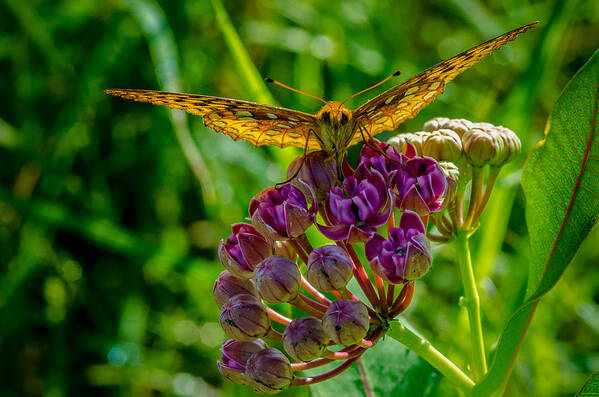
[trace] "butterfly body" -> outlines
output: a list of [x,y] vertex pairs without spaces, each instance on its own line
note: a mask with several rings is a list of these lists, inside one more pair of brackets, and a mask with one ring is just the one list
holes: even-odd
[[202,117],[206,126],[225,134],[236,140],[247,140],[256,146],[269,145],[284,147],[292,146],[308,150],[323,149],[340,164],[348,147],[384,131],[393,130],[406,119],[415,117],[419,111],[434,100],[444,90],[445,84],[486,56],[535,26],[537,21],[513,30],[463,52],[430,68],[378,95],[352,111],[339,102],[328,102],[314,115],[295,110],[227,98],[146,90],[116,89],[105,90],[105,93],[140,102],[147,102],[185,111]]
[[339,102],[332,101],[325,104],[315,116],[317,119],[315,128],[313,132],[320,145],[320,149],[325,151],[339,162],[343,159],[345,153],[353,137],[356,133],[356,124],[353,119],[352,111]]

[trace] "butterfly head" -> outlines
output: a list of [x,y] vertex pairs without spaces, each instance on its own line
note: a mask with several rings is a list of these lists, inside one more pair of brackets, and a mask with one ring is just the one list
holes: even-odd
[[333,101],[325,104],[317,114],[316,116],[320,118],[323,123],[335,126],[340,127],[347,124],[351,120],[352,116],[352,111],[346,107],[340,102],[333,102]]

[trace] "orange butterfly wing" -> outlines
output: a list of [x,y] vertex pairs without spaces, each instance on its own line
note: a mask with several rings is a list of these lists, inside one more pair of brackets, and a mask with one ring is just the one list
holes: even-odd
[[183,110],[189,113],[203,117],[205,125],[236,140],[246,140],[256,146],[267,145],[273,145],[283,147],[291,146],[304,148],[308,139],[308,149],[319,149],[320,145],[315,136],[309,131],[316,129],[317,118],[312,115],[294,110],[226,98],[145,90],[111,89],[105,90],[106,94],[112,95],[140,102],[146,102]]
[[[520,34],[533,28],[539,22],[535,22],[521,27],[506,33],[461,53],[426,70],[370,100],[354,111],[354,117],[359,127],[363,127],[372,136],[384,131],[395,129],[402,122],[406,119],[415,117],[421,109],[432,102],[437,96],[443,92],[445,84],[492,52],[500,48],[508,42],[513,40]],[[362,135],[358,131],[351,140],[350,146],[362,140]]]

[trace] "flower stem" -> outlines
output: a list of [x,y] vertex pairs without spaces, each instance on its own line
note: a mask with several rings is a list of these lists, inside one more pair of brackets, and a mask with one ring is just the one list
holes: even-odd
[[391,310],[391,317],[393,318],[403,312],[408,307],[412,300],[415,286],[415,282],[408,282],[403,288],[400,294],[396,300]]
[[350,367],[359,357],[359,356],[347,360],[336,368],[330,371],[320,375],[313,377],[296,377],[293,381],[292,386],[303,386],[318,383],[329,379],[341,373]]
[[383,313],[386,313],[388,309],[387,304],[387,296],[386,298],[384,283],[382,278],[376,274],[373,274],[379,297],[380,307],[380,308]]
[[472,179],[471,194],[470,201],[468,207],[468,212],[464,224],[466,226],[470,226],[472,222],[475,212],[476,207],[479,205],[481,198],[484,185],[484,176],[486,168],[476,167],[472,167]]
[[269,317],[274,321],[278,323],[286,326],[290,324],[291,320],[291,319],[288,318],[275,311],[274,309],[270,308],[268,308]]
[[302,294],[299,294],[298,297],[291,301],[289,303],[308,314],[317,318],[321,319],[324,313],[324,311],[320,309],[325,306],[318,303],[318,302],[314,301]]
[[388,336],[398,341],[417,354],[444,375],[447,379],[453,383],[468,395],[475,385],[473,381],[465,374],[452,362],[433,347],[430,343],[414,333],[398,321],[393,321],[387,333]]
[[375,309],[379,307],[378,297],[375,290],[370,281],[366,272],[357,255],[355,251],[351,245],[343,242],[337,242],[341,247],[345,249],[353,263],[353,269],[354,275],[360,286],[371,304]]
[[462,282],[464,288],[465,302],[468,313],[472,344],[472,369],[474,381],[479,381],[487,371],[486,357],[485,353],[480,308],[480,302],[470,255],[468,236],[464,230],[457,234],[455,241],[456,249],[459,259],[459,264]]
[[387,297],[387,306],[390,307],[391,307],[393,303],[393,299],[395,294],[395,285],[393,284],[388,284]]
[[274,340],[280,342],[282,341],[282,333],[279,332],[271,328],[268,332],[264,337],[268,339]]
[[366,349],[361,347],[351,351],[343,351],[335,352],[328,350],[324,352],[322,357],[327,359],[336,360],[344,360],[352,358],[361,355]]
[[310,242],[305,234],[301,234],[296,240],[298,243],[302,248],[307,255],[308,255],[312,252],[313,248]]
[[490,170],[489,177],[488,177],[485,189],[484,194],[480,202],[477,206],[473,219],[473,225],[477,221],[487,204],[498,176],[501,169],[500,167],[491,167]]
[[364,368],[363,363],[361,359],[358,359],[357,362],[358,367],[361,377],[361,378],[364,388],[365,393],[367,397],[373,397],[372,391],[371,389],[368,381],[366,372]]
[[303,288],[319,302],[322,304],[326,306],[330,305],[331,301],[308,282],[302,274],[301,276],[300,283]]

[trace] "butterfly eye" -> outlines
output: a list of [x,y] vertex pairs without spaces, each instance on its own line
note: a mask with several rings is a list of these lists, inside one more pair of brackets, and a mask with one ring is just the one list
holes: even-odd
[[341,123],[344,124],[348,121],[348,116],[344,113],[342,113],[341,119]]
[[323,112],[322,115],[322,119],[327,123],[331,122],[330,121],[330,113],[328,112]]

